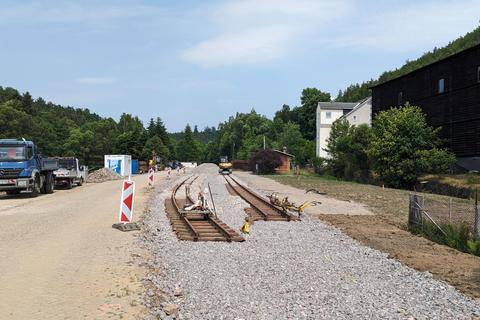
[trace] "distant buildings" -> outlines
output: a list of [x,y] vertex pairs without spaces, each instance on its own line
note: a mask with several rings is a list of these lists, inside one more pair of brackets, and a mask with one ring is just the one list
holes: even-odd
[[440,135],[446,146],[457,156],[459,165],[470,170],[480,170],[480,44],[471,48],[436,62],[399,77],[372,87],[372,110],[374,115],[381,111],[396,106],[402,105],[408,102],[412,105],[419,106],[426,115],[428,123],[435,127],[441,127]]
[[279,154],[281,161],[281,165],[275,169],[276,172],[281,173],[286,173],[290,172],[290,166],[291,168],[290,162],[290,158],[291,160],[294,156],[284,151],[276,150],[272,150],[275,152]]
[[327,144],[327,140],[330,135],[331,127],[333,122],[343,117],[349,121],[352,125],[367,124],[371,124],[371,115],[372,111],[371,104],[371,98],[368,98],[358,103],[328,102],[319,102],[317,107],[316,118],[316,157],[328,158],[329,156],[326,150]]

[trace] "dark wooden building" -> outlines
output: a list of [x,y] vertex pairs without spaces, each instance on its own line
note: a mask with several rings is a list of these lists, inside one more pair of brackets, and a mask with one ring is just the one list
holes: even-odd
[[441,127],[440,137],[445,141],[445,145],[462,161],[471,163],[480,168],[480,45],[478,45],[399,77],[372,87],[372,111],[373,115],[394,106],[404,105],[407,101],[412,105],[421,107],[427,117],[429,124],[435,127]]

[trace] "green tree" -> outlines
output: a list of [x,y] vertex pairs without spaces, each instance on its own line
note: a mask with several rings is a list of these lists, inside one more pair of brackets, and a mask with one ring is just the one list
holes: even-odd
[[142,155],[143,159],[152,159],[153,152],[157,156],[164,160],[168,159],[169,155],[169,151],[167,147],[163,144],[162,140],[156,135],[147,140],[144,146],[142,151]]
[[437,48],[425,53],[417,59],[410,61],[407,60],[404,65],[397,69],[389,71],[385,71],[378,79],[350,85],[345,91],[340,91],[335,101],[350,102],[357,102],[371,95],[369,87],[384,82],[403,75],[430,64],[466,49],[479,44],[480,42],[480,27],[477,28],[461,37],[460,37],[441,48]]
[[176,153],[179,161],[200,161],[201,157],[199,150],[198,142],[193,139],[193,135],[191,127],[187,124],[183,133],[183,139],[178,143]]
[[367,125],[353,126],[345,119],[339,119],[333,123],[330,136],[327,140],[327,146],[326,150],[330,156],[327,160],[328,166],[333,175],[341,178],[363,182],[368,181],[370,176],[370,169],[368,155],[368,150],[370,142],[372,138],[372,129]]
[[29,136],[29,132],[25,129],[30,127],[31,121],[32,120],[30,116],[21,110],[21,102],[18,100],[10,100],[0,104],[0,138],[19,138],[23,137],[27,138]]
[[70,134],[63,147],[65,151],[63,155],[66,156],[72,156],[77,157],[84,163],[90,163],[92,155],[91,146],[94,145],[94,133],[88,130],[85,131],[78,128],[73,128],[70,130]]
[[301,134],[299,125],[291,122],[289,122],[283,126],[283,130],[278,134],[277,141],[278,149],[283,150],[283,148],[286,148],[288,153],[293,154],[295,157],[293,161],[298,164],[304,165],[311,159],[315,156],[314,144],[307,140],[303,138],[302,134]]
[[317,107],[319,102],[326,101],[330,101],[331,97],[329,93],[323,92],[316,88],[306,88],[302,90],[301,103],[301,107],[298,107],[293,110],[293,119],[300,127],[303,137],[309,140],[315,140],[316,134],[316,113]]
[[425,117],[420,108],[408,105],[380,112],[373,121],[373,134],[368,153],[373,162],[374,168],[388,186],[409,188],[416,182],[419,176],[426,173],[435,173],[445,171],[454,160],[454,156],[446,150],[440,148],[441,142],[437,136],[439,128],[434,129],[427,124]]

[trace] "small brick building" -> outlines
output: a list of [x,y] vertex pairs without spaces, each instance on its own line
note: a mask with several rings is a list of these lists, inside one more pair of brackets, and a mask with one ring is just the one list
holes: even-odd
[[285,152],[278,150],[274,150],[272,151],[277,152],[280,156],[282,164],[275,170],[279,173],[286,173],[290,172],[290,159],[294,157],[294,156]]

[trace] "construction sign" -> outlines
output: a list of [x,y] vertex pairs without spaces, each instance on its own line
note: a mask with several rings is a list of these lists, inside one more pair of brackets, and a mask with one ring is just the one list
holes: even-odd
[[151,187],[155,186],[154,185],[154,174],[155,172],[153,168],[150,168],[148,172],[148,185]]
[[135,181],[125,180],[124,179],[122,187],[122,193],[120,207],[120,222],[127,223],[132,222],[133,218],[134,190],[135,192]]

